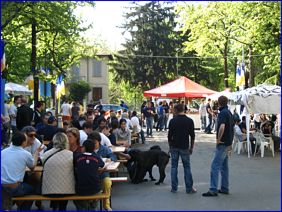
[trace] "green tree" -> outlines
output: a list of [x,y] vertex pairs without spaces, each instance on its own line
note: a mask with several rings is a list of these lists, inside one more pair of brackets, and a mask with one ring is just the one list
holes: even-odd
[[70,93],[69,97],[71,100],[78,101],[82,101],[91,90],[90,86],[87,82],[83,81],[76,81],[78,82],[71,83],[69,86],[69,93]]
[[126,23],[122,27],[125,31],[130,33],[131,39],[127,40],[125,44],[123,44],[125,50],[121,51],[115,55],[115,61],[112,65],[116,73],[116,79],[120,80],[122,79],[128,81],[132,86],[142,83],[142,89],[148,89],[159,85],[176,74],[176,58],[175,60],[177,45],[177,38],[174,29],[176,24],[174,20],[175,16],[173,12],[173,7],[167,3],[153,2],[149,2],[144,5],[140,5],[134,3],[129,12],[125,14]]
[[[9,81],[22,82],[28,75],[33,74],[31,67],[32,61],[37,73],[40,68],[46,66],[52,70],[54,79],[61,73],[67,74],[68,71],[73,63],[78,62],[80,55],[80,48],[77,48],[81,41],[79,33],[85,31],[87,27],[83,28],[79,26],[81,22],[73,13],[73,10],[79,5],[84,5],[85,3],[73,2],[1,2],[2,16],[2,34],[5,41],[5,47],[6,59],[8,67],[6,76]],[[35,36],[36,48],[32,54],[32,35]],[[86,3],[91,5],[94,6],[95,3]],[[32,25],[34,25],[33,32],[32,29]]]

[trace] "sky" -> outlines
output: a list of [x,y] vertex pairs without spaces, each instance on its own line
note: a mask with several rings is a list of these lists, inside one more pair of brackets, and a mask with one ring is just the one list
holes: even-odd
[[[99,41],[104,41],[108,46],[112,50],[118,50],[122,48],[121,44],[125,42],[125,37],[129,38],[129,34],[122,35],[123,29],[118,28],[118,26],[121,26],[124,22],[123,14],[128,10],[125,8],[130,6],[130,1],[95,1],[95,7],[79,7],[75,12],[76,15],[80,15],[85,22],[85,24],[93,24],[93,29],[89,30],[83,36],[91,40],[91,43]],[[206,2],[201,2],[189,1],[192,3],[204,3]],[[145,1],[142,2],[146,3]]]
[[121,47],[121,43],[125,41],[124,37],[122,34],[123,30],[117,27],[124,23],[124,19],[122,15],[126,10],[125,7],[130,5],[128,1],[97,1],[95,8],[87,7],[81,7],[76,10],[74,14],[81,14],[82,18],[85,22],[85,24],[93,24],[93,29],[89,30],[85,33],[85,37],[93,40],[97,39],[101,41],[105,41],[111,49],[116,50]]

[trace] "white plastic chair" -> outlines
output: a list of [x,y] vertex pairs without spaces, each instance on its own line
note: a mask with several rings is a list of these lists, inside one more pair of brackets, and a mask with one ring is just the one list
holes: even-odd
[[240,141],[239,137],[237,137],[239,136],[235,134],[234,137],[234,141],[233,146],[234,146],[233,150],[234,148],[234,154],[237,150],[237,154],[240,154],[241,150],[244,150],[246,153],[247,147],[247,141]]
[[[262,133],[260,132],[256,132],[253,134],[256,139],[255,152],[256,153],[258,143],[260,145],[261,155],[261,157],[264,157],[264,151],[265,147],[269,147],[271,149],[273,157],[275,156],[274,151],[274,144],[273,140],[271,136],[269,137],[264,137],[266,136]],[[256,155],[255,153],[254,156]]]

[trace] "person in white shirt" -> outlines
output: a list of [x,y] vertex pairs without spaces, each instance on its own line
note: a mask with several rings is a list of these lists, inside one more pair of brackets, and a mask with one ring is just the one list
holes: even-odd
[[[98,132],[100,134],[101,140],[100,144],[104,146],[111,147],[112,145],[108,137],[102,133],[100,132]],[[93,140],[94,137],[95,139],[95,134],[97,134],[97,132],[98,131],[95,131],[93,132],[88,135],[88,139]]]
[[71,111],[71,105],[67,102],[69,101],[65,101],[62,105],[61,108],[62,118],[62,122],[66,121],[70,121],[71,119],[72,114]]
[[9,110],[9,115],[11,119],[11,125],[12,131],[14,134],[17,130],[18,132],[16,122],[17,111],[17,107],[19,107],[21,103],[21,97],[19,96],[15,96],[14,99],[14,104],[12,105],[11,106]]
[[139,118],[137,116],[137,112],[135,111],[133,111],[132,114],[131,120],[130,120],[133,127],[133,132],[131,133],[136,133],[140,134],[143,145],[145,143],[145,139],[144,132],[141,127],[140,125]]
[[21,131],[21,132],[26,134],[27,136],[27,145],[24,149],[29,152],[33,155],[35,154],[37,149],[38,149],[40,146],[43,150],[39,152],[39,157],[40,159],[43,154],[45,149],[46,151],[47,147],[40,142],[36,137],[36,129],[34,127],[30,126],[25,126]]
[[92,133],[93,131],[93,124],[90,122],[85,122],[84,124],[83,122],[82,128],[84,129],[80,130],[79,129],[80,137],[80,146],[83,146],[84,141],[87,140],[88,135]]
[[204,131],[206,128],[206,112],[207,114],[206,109],[205,100],[203,99],[202,98],[201,103],[199,107],[199,112],[201,123],[201,131]]

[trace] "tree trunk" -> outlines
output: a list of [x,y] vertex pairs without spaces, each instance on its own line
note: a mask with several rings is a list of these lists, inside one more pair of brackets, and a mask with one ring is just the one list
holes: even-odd
[[226,41],[224,48],[224,84],[225,88],[228,88],[228,70],[227,59],[228,61],[227,57],[227,53],[228,45]]
[[254,77],[253,62],[253,55],[252,57],[253,52],[253,48],[250,44],[249,47],[249,86],[252,87],[254,86],[254,78],[255,76]]
[[31,60],[31,69],[34,76],[34,105],[36,105],[39,99],[38,100],[39,96],[38,94],[39,88],[39,81],[37,76],[36,63],[36,21],[34,18],[32,21],[32,43]]

